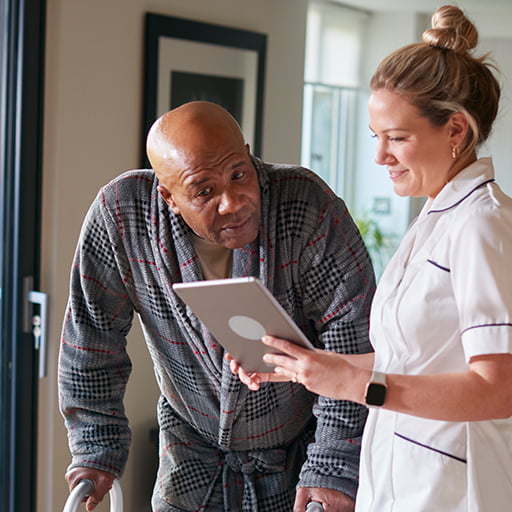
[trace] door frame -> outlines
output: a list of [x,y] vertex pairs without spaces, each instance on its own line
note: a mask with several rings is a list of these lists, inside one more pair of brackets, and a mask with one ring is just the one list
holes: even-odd
[[43,120],[45,23],[46,0],[0,0],[0,176],[0,219],[3,238],[0,274],[1,297],[0,302],[1,327],[0,348],[0,443],[0,509],[9,512],[33,512],[36,508],[36,488],[38,354],[34,348],[33,336],[23,325],[26,296],[24,285],[25,278],[31,277],[36,288],[39,282]]

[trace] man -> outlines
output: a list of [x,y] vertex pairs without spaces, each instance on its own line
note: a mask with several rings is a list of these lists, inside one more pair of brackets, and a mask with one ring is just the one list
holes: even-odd
[[369,352],[368,315],[375,282],[368,254],[344,203],[312,172],[297,167],[267,164],[252,156],[236,121],[222,108],[210,102],[191,102],[169,112],[156,121],[148,134],[147,151],[153,170],[128,171],[104,187],[90,208],[82,228],[72,272],[70,298],[62,336],[59,379],[61,407],[66,422],[73,459],[66,477],[71,489],[82,478],[91,478],[97,486],[86,504],[90,511],[103,497],[116,477],[122,476],[131,437],[121,402],[131,366],[124,347],[135,311],[140,317],[161,391],[158,407],[160,434],[160,463],[152,501],[154,511],[290,511],[303,511],[310,500],[323,501],[326,511],[353,511],[357,480],[360,438],[366,416],[365,407],[314,396],[298,383],[268,383],[255,392],[249,391],[230,370],[221,347],[171,289],[173,282],[255,275],[263,281],[317,347],[346,352]]

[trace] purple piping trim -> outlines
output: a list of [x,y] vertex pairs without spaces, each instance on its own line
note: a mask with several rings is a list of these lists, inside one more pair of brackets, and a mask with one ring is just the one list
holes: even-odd
[[447,272],[451,272],[449,268],[444,267],[438,264],[432,260],[431,259],[427,259],[427,262],[442,270]]
[[448,457],[456,460],[463,463],[467,463],[467,460],[448,453],[434,448],[430,446],[420,443],[414,440],[395,432],[394,435],[402,439],[422,447]]
[[495,179],[490,179],[482,183],[477,186],[470,192],[468,194],[452,205],[446,208],[437,210],[431,210],[426,213],[428,214],[435,213],[439,213],[450,210],[462,202],[467,198],[474,192],[481,187],[486,185],[495,181]]
[[492,323],[490,324],[484,324],[472,326],[465,329],[461,332],[461,335],[466,332],[473,329],[485,327],[500,327],[505,326],[512,327],[512,323]]

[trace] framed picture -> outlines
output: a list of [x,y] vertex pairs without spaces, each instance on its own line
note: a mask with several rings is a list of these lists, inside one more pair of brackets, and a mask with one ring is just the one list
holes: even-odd
[[391,213],[391,199],[388,197],[374,197],[373,200],[372,210],[374,213],[383,214],[387,214]]
[[[208,100],[219,104],[228,110],[239,123],[254,155],[261,156],[264,83],[267,36],[264,34],[180,18],[148,13],[146,17],[144,112],[143,138],[144,142],[149,129],[155,120],[170,109],[192,100]],[[148,166],[144,143],[143,158],[144,166]]]

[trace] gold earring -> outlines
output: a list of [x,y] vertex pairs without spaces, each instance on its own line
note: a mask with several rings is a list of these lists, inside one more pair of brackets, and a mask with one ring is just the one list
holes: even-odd
[[451,154],[453,159],[456,159],[459,154],[459,149],[457,145],[455,145],[452,147],[452,151]]

